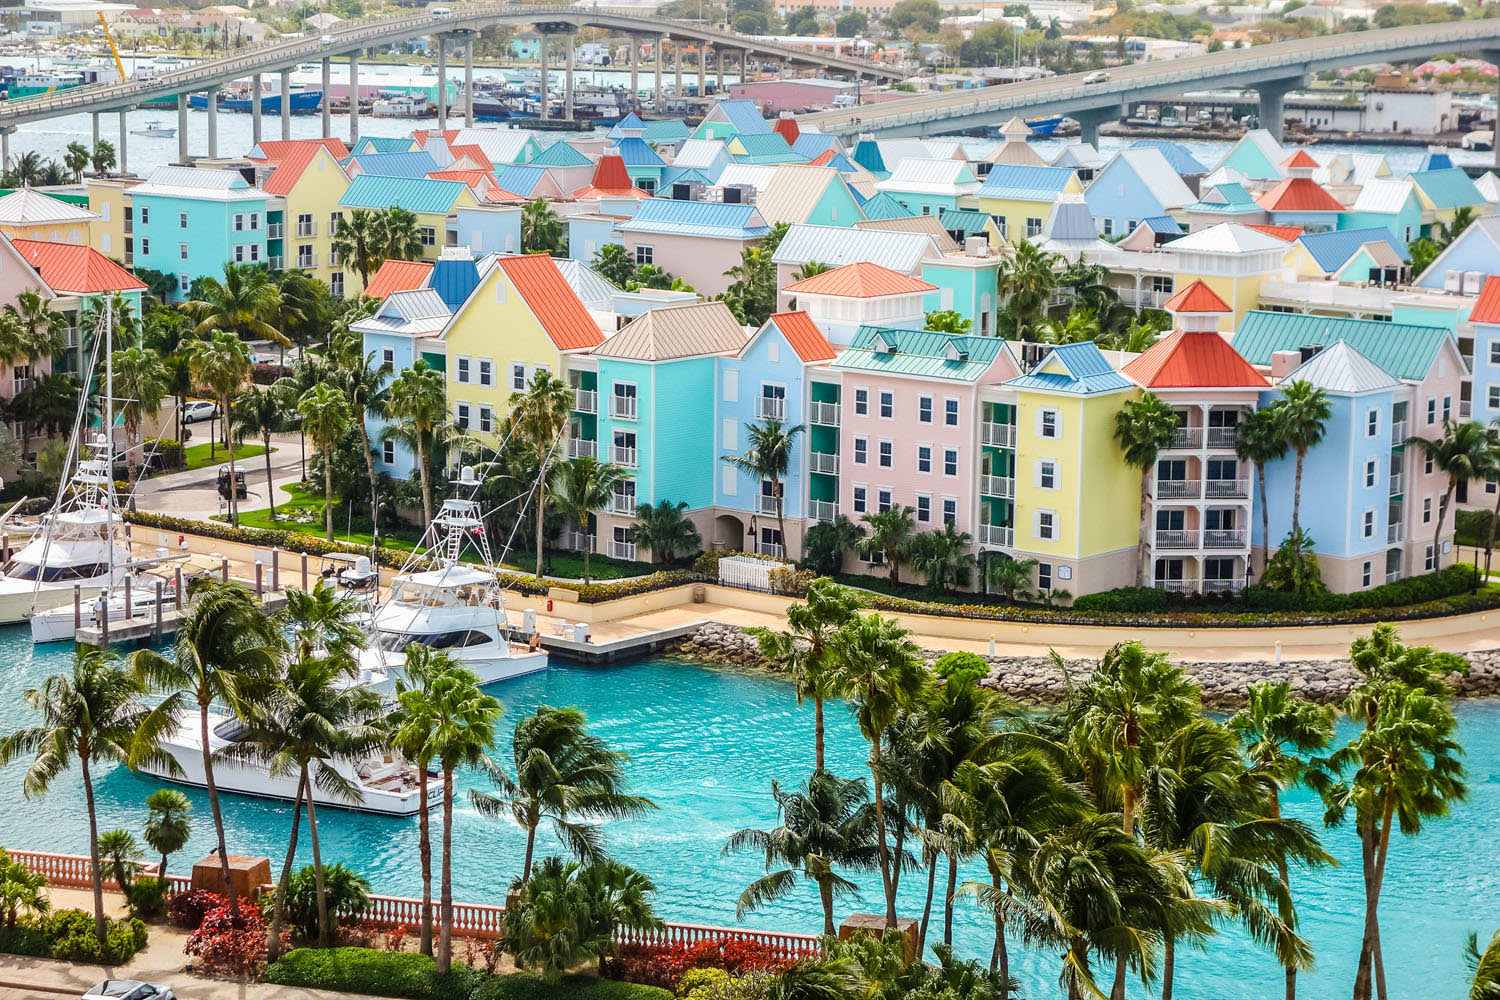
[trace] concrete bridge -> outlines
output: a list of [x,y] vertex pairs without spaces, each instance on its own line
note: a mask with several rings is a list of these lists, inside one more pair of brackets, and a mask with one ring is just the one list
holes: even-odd
[[[642,41],[655,45],[655,93],[662,93],[664,42],[670,43],[677,93],[682,94],[683,44],[697,48],[699,94],[703,94],[711,55],[717,59],[716,82],[723,84],[727,53],[743,75],[748,59],[776,65],[779,74],[798,66],[818,68],[827,73],[884,80],[904,79],[907,71],[864,59],[784,45],[693,22],[645,16],[606,7],[524,6],[513,2],[456,4],[441,18],[427,12],[343,21],[322,34],[265,41],[147,79],[77,88],[0,104],[0,155],[8,160],[8,139],[19,125],[70,114],[93,113],[97,141],[100,113],[120,113],[120,170],[126,170],[124,113],[147,101],[165,97],[179,97],[179,154],[186,162],[186,94],[208,94],[208,155],[217,156],[216,94],[221,87],[248,77],[259,94],[262,74],[280,73],[281,92],[289,90],[291,69],[308,62],[321,63],[324,94],[329,92],[331,59],[348,57],[351,87],[357,87],[360,52],[427,36],[437,39],[439,74],[445,79],[450,48],[460,52],[464,62],[466,120],[472,122],[473,37],[484,27],[507,25],[533,27],[544,35],[541,60],[543,117],[547,117],[548,42],[561,37],[565,48],[565,118],[573,117],[574,34],[582,28],[597,28],[629,37],[632,93],[638,93],[639,54]],[[290,102],[281,102],[281,137],[290,138]],[[331,135],[329,101],[323,100],[323,136]],[[254,102],[254,141],[261,139],[259,102]],[[439,101],[439,128],[447,128],[447,101]],[[358,115],[350,115],[350,138],[358,138]]]
[[1303,86],[1311,73],[1378,63],[1420,61],[1441,53],[1470,53],[1500,64],[1500,18],[1345,33],[1230,50],[1170,61],[1139,63],[1110,69],[1104,81],[1086,85],[1083,72],[985,88],[942,92],[799,116],[799,123],[848,138],[864,133],[893,137],[924,136],[998,125],[1012,116],[1069,115],[1081,123],[1084,140],[1097,144],[1099,125],[1122,116],[1122,110],[1136,101],[1177,97],[1188,92],[1228,87],[1251,89],[1259,95],[1261,124],[1281,139],[1285,94]]

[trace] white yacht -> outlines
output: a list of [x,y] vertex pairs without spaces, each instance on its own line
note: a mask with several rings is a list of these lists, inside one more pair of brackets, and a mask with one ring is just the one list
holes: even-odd
[[97,627],[101,621],[100,604],[102,597],[112,627],[130,623],[133,619],[152,620],[156,614],[157,597],[156,584],[162,582],[161,599],[165,608],[175,606],[177,581],[179,570],[185,588],[191,579],[219,572],[220,564],[208,556],[196,555],[169,557],[165,549],[159,548],[151,565],[138,565],[128,574],[131,585],[128,589],[121,584],[99,592],[95,599],[83,603],[76,616],[71,602],[32,614],[29,619],[33,643],[42,643],[75,640],[77,626]]
[[[371,615],[372,640],[361,656],[360,680],[379,690],[390,691],[405,659],[405,649],[413,643],[447,651],[488,684],[545,670],[548,662],[547,651],[511,641],[502,592],[484,529],[481,505],[472,498],[446,500],[424,535],[423,541],[394,579],[389,596]],[[465,466],[458,485],[478,492],[473,469]]]
[[[328,765],[359,790],[359,799],[353,802],[332,795],[313,782],[313,800],[318,808],[332,807],[395,816],[414,816],[420,811],[420,782],[427,781],[429,809],[441,804],[443,792],[441,777],[431,773],[425,774],[390,751],[357,761],[332,761]],[[215,755],[214,780],[218,791],[295,802],[297,795],[297,774],[273,775],[265,764],[219,756],[246,737],[242,723],[232,715],[211,711],[208,718],[210,751]],[[157,765],[142,764],[142,770],[159,778],[198,787],[205,787],[200,721],[196,711],[185,711],[179,716],[177,727],[161,746],[176,762],[181,772],[173,776]]]

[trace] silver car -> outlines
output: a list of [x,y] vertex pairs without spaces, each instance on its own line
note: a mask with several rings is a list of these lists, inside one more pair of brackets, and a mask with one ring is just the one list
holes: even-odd
[[147,983],[135,980],[120,979],[116,980],[105,980],[91,989],[83,996],[83,1000],[100,1000],[104,998],[111,1000],[176,1000],[175,995],[170,987],[161,984]]

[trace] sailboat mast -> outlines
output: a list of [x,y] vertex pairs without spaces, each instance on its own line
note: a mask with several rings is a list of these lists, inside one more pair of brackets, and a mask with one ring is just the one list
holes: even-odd
[[[113,330],[112,297],[107,295],[104,300],[105,332],[105,386],[104,431],[107,475],[105,486],[105,494],[107,517],[107,555],[108,575],[105,586],[106,596],[114,581],[115,511],[113,450],[113,395],[112,336]],[[130,462],[130,456],[127,452],[126,463]]]

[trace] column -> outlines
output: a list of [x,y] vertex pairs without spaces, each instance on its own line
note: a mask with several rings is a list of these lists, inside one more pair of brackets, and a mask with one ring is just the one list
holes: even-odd
[[[331,137],[331,59],[325,56],[321,61],[321,83],[322,89],[321,112],[321,137],[326,139]],[[283,109],[289,108],[290,95],[283,95]]]
[[630,57],[630,91],[629,106],[631,110],[639,110],[639,41],[633,36],[629,36],[628,42]]
[[188,121],[189,95],[185,93],[177,95],[177,104],[178,126],[177,130],[178,146],[178,162],[183,165],[190,163],[190,157],[188,149]]
[[119,171],[122,175],[128,172],[127,159],[128,133],[127,112],[122,109],[119,113],[119,126],[118,165]]
[[1268,131],[1279,142],[1283,140],[1285,115],[1284,100],[1287,93],[1301,84],[1301,77],[1294,79],[1271,81],[1255,87],[1259,100],[1259,118],[1260,126]]
[[474,58],[474,41],[472,36],[467,39],[464,54],[464,75],[465,113],[466,127],[473,128],[476,124],[474,105],[474,87],[473,80]]
[[700,43],[698,57],[698,96],[700,99],[706,96],[706,80],[708,53],[706,44]]
[[715,46],[715,53],[717,62],[716,81],[715,85],[716,89],[716,93],[724,94],[725,86],[725,49]]
[[[682,70],[682,53],[680,40],[674,40],[672,44],[675,79],[674,95],[679,101],[683,97]],[[665,111],[659,103],[658,112]]]
[[664,114],[663,91],[663,61],[665,54],[665,39],[658,36],[653,45],[654,78],[653,103],[656,115]]
[[[1492,146],[1495,166],[1500,169],[1500,105],[1497,105],[1497,111],[1492,138]],[[1500,60],[1500,50],[1490,50],[1481,52],[1481,59],[1497,66],[1496,60]],[[1497,79],[1497,89],[1500,89],[1500,79]],[[1496,100],[1500,100],[1499,95]]]
[[217,105],[218,89],[215,85],[206,91],[208,124],[207,130],[208,138],[208,155],[210,159],[218,158],[217,111]]
[[445,132],[447,128],[448,98],[447,83],[447,50],[446,39],[442,36],[435,36],[438,48],[438,83],[437,90],[438,112],[438,122],[439,130]]
[[549,69],[549,61],[550,35],[543,32],[540,47],[540,86],[539,90],[540,102],[540,120],[550,120]]
[[359,54],[356,50],[349,55],[349,144],[351,148],[359,141],[359,95],[358,66]]
[[256,73],[251,76],[252,145],[258,145],[262,140],[262,74]]
[[576,34],[570,33],[566,37],[565,90],[565,121],[574,121],[575,111],[574,77],[576,54]]
[[1080,140],[1098,149],[1100,131],[1100,126],[1105,123],[1119,118],[1119,108],[1103,108],[1073,113],[1073,117],[1080,123]]
[[[288,142],[291,137],[290,97],[291,89],[291,71],[287,69],[280,70],[279,98],[280,104],[279,109],[281,125],[281,139]],[[326,103],[326,93],[323,99]]]
[[16,130],[14,126],[7,126],[0,126],[0,171],[8,170],[10,155],[10,136]]
[[100,124],[100,114],[94,111],[91,115],[92,141],[92,146],[97,146],[101,139]]

